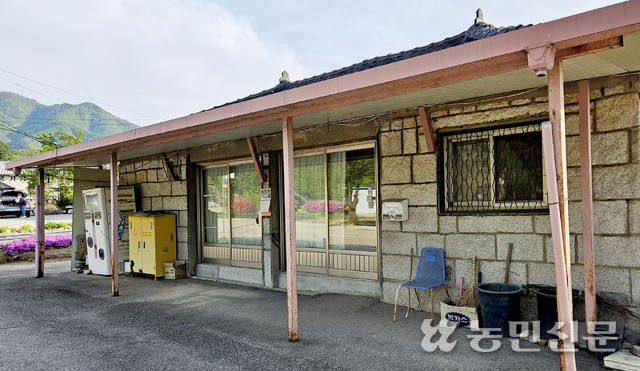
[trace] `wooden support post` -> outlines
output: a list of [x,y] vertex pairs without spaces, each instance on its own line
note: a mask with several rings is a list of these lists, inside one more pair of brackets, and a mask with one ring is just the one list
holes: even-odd
[[421,123],[422,125],[427,147],[427,152],[435,152],[435,138],[434,134],[431,120],[428,112],[425,107],[419,107],[418,109]]
[[35,277],[40,278],[44,277],[45,247],[45,222],[44,213],[45,209],[44,190],[44,168],[38,168],[39,185],[38,183],[35,190],[36,194],[36,249],[35,254],[36,270]]
[[286,252],[287,280],[288,323],[288,338],[290,342],[298,342],[298,311],[297,288],[296,255],[295,205],[294,204],[294,170],[292,117],[283,118],[283,158],[284,186],[283,191],[284,195],[285,237]]
[[[578,83],[579,96],[580,154],[582,209],[582,220],[584,275],[585,299],[585,309],[587,328],[587,337],[593,336],[593,332],[597,318],[596,305],[595,272],[593,226],[592,168],[591,155],[591,124],[590,109],[589,80],[583,80]],[[593,342],[589,341],[588,345],[591,351],[595,350]]]
[[246,138],[250,151],[253,161],[255,167],[259,177],[260,183],[265,183],[266,180],[263,167],[262,162],[258,154],[253,141],[251,138]]
[[119,296],[119,258],[118,253],[119,253],[118,230],[119,221],[118,210],[118,172],[117,153],[112,153],[110,160],[110,193],[111,199],[110,208],[111,216],[110,220],[111,224],[111,256],[112,272],[111,276],[112,290],[112,296]]
[[[559,344],[561,360],[561,369],[575,370],[575,356],[573,352],[574,343],[572,305],[571,268],[571,259],[569,235],[569,221],[566,150],[564,99],[563,61],[556,59],[553,68],[548,73],[549,115],[552,127],[554,158],[558,199],[558,206],[560,218],[561,236],[565,271],[561,273],[565,275],[566,287],[561,287],[564,283],[557,280],[556,284],[558,309],[568,304],[567,318],[560,318],[561,309],[559,312],[559,322],[562,322],[561,332],[566,336],[559,340]],[[556,271],[560,268],[556,264]]]

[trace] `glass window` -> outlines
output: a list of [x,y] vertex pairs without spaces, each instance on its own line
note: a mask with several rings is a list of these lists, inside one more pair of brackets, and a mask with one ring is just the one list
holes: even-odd
[[329,208],[328,206],[330,248],[335,249],[369,251],[376,251],[377,241],[376,225],[375,170],[374,150],[370,148],[361,150],[333,153],[328,154],[328,180]]
[[546,206],[543,175],[542,140],[539,124],[442,135],[443,147],[444,212],[494,212],[503,211],[514,212],[538,210],[544,210]]
[[254,165],[252,164],[244,164],[230,167],[231,198],[232,232],[232,244],[261,246],[262,242],[262,232],[261,225],[257,223],[259,212],[261,184]]
[[205,242],[210,243],[229,243],[230,239],[230,231],[229,212],[228,208],[229,200],[228,167],[223,167],[215,168],[204,170],[204,177],[204,227],[205,231],[204,236]]
[[314,155],[294,158],[294,184],[295,190],[294,201],[296,209],[295,215],[296,231],[296,246],[301,247],[322,248],[326,247],[325,191],[325,175],[324,155]]

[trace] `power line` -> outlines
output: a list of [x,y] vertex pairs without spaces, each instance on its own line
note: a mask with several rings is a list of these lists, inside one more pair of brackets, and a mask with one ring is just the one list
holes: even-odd
[[44,141],[38,137],[32,135],[27,133],[25,133],[10,126],[1,120],[0,122],[4,127],[5,128],[0,127],[0,131],[1,130],[11,131],[19,134],[29,138],[38,142],[45,145],[51,145],[57,147],[57,143]]
[[[6,73],[38,84],[72,95],[95,102],[112,107],[129,112],[139,115],[147,117],[151,119],[162,120],[156,117],[138,112],[104,102],[74,93],[54,86],[44,83],[38,81],[0,68],[0,70]],[[8,80],[4,81],[12,82]],[[52,100],[53,98],[48,97]]]

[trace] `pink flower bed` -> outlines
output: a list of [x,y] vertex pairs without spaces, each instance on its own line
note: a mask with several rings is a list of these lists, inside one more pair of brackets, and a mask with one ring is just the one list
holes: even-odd
[[[3,251],[4,255],[15,256],[22,252],[35,250],[36,244],[35,235],[21,239],[13,241],[6,244],[0,245],[0,251]],[[71,233],[63,233],[65,234],[45,235],[45,248],[62,248],[71,245],[72,241]]]

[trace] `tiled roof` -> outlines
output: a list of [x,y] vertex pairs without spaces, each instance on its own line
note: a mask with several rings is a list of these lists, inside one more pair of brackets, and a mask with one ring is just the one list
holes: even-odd
[[13,172],[11,171],[6,170],[6,161],[0,161],[0,176],[4,175],[7,176],[13,176]]
[[427,54],[460,45],[527,27],[532,25],[521,25],[505,27],[497,27],[480,21],[475,24],[465,31],[459,34],[425,46],[415,48],[410,50],[369,59],[353,65],[298,81],[283,81],[274,87],[238,100],[211,108],[213,109],[249,100],[319,82],[373,68],[407,59]]

